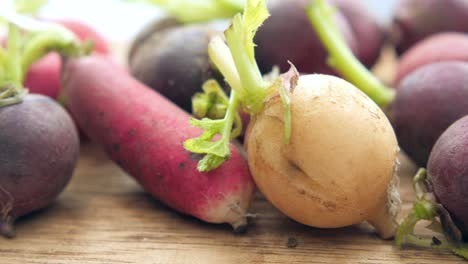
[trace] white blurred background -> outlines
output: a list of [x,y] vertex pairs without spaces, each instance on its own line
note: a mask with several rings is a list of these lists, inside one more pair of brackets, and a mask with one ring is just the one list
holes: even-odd
[[[130,4],[123,1],[115,0],[49,0],[49,3],[41,10],[40,15],[49,18],[71,18],[86,22],[91,25],[99,32],[112,41],[120,42],[131,39],[142,26],[161,14],[161,11],[156,8],[142,4]],[[376,17],[381,24],[388,24],[394,9],[396,0],[362,0]],[[9,0],[0,0],[0,2],[5,1]]]

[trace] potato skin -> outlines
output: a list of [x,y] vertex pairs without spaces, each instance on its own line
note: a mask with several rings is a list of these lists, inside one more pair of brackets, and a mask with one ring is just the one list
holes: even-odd
[[438,200],[451,214],[457,225],[463,232],[465,241],[468,241],[468,199],[465,197],[468,192],[468,117],[467,115],[450,126],[440,137],[432,150],[428,164],[428,172],[432,182],[434,191]]
[[468,32],[468,0],[400,0],[399,4],[395,14],[392,29],[393,41],[396,46],[397,52],[401,54],[419,41],[431,35],[439,32],[448,31]]
[[408,74],[421,67],[433,63],[445,61],[456,60],[468,62],[468,37],[465,33],[451,32],[440,33],[435,34],[421,41],[416,44],[403,54],[398,63],[395,83],[396,87]]
[[425,168],[432,148],[439,137],[451,124],[468,113],[468,70],[468,63],[453,61],[448,61],[431,64],[420,68],[409,75],[400,83],[396,97],[389,110],[389,115],[396,132],[401,148],[420,166]]
[[[309,0],[272,0],[268,2],[268,8],[271,14],[262,27],[258,31],[254,41],[257,45],[255,52],[258,64],[262,73],[269,73],[275,65],[279,66],[282,72],[287,71],[290,66],[288,61],[291,61],[302,73],[319,73],[336,74],[334,70],[325,63],[328,57],[328,53],[315,32],[307,17],[305,9],[309,5]],[[347,42],[355,54],[359,54],[357,44],[351,29],[342,15],[339,12],[336,17],[338,26],[342,31]]]
[[164,20],[159,23],[152,25],[150,29],[144,29],[131,48],[129,56],[129,65],[132,75],[139,80],[153,89],[159,92],[185,110],[191,113],[191,98],[197,92],[201,91],[202,84],[207,80],[213,78],[220,80],[220,76],[213,68],[208,55],[208,45],[212,36],[219,33],[207,25],[191,25],[181,26],[175,25],[169,20]]
[[63,189],[69,181],[76,165],[79,153],[79,141],[75,125],[63,108],[47,96],[31,94],[25,97],[22,103],[0,108],[0,121],[2,125],[0,129],[0,213],[0,223],[8,219],[13,220],[23,215],[50,205]]
[[387,190],[392,179],[398,151],[397,141],[391,125],[384,114],[374,102],[346,81],[330,76],[316,74],[301,76],[292,96],[292,132],[290,145],[285,145],[283,139],[284,129],[283,116],[284,110],[279,97],[275,97],[267,102],[262,112],[254,117],[249,126],[246,138],[250,169],[259,189],[278,209],[293,219],[307,225],[324,228],[333,228],[351,225],[370,219],[380,209],[385,206],[387,199]]

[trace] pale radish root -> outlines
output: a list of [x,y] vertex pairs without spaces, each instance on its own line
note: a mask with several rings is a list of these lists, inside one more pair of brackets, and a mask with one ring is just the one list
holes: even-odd
[[399,150],[394,132],[387,118],[374,102],[346,81],[328,75],[309,75],[301,77],[291,96],[291,140],[289,145],[283,142],[284,127],[283,116],[284,111],[279,97],[274,97],[267,102],[263,111],[254,117],[247,132],[247,148],[250,169],[259,188],[274,205],[287,215],[297,221],[314,227],[329,228],[341,227],[368,221],[378,230],[382,237],[387,238],[393,235],[396,227],[395,216],[398,211],[398,201],[395,187],[397,182],[394,178]]

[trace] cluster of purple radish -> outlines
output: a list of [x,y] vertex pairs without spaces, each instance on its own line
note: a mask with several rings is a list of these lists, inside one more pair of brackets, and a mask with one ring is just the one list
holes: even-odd
[[[358,1],[332,0],[338,11],[334,17],[337,28],[346,44],[363,65],[370,68],[376,63],[385,43],[389,42],[395,46],[399,56],[394,91],[389,92],[380,103],[385,109],[397,135],[400,146],[418,166],[427,167],[437,201],[447,209],[466,238],[468,234],[468,199],[463,196],[468,189],[468,121],[468,99],[468,42],[466,17],[468,17],[468,0],[401,0],[396,11],[392,27],[385,31]],[[218,71],[210,62],[206,51],[210,37],[220,33],[208,25],[178,23],[175,19],[165,19],[157,22],[147,27],[136,40],[129,58],[130,70],[135,77],[163,94],[185,109],[191,110],[190,98],[195,92],[199,92],[203,82],[210,78],[221,79]],[[283,72],[290,67],[289,60],[303,73],[321,73],[336,74],[346,77],[335,65],[327,63],[327,50],[304,11],[311,2],[307,0],[296,0],[290,1],[270,0],[268,5],[271,16],[259,30],[255,38],[257,59],[261,71],[267,75],[276,65]],[[183,41],[197,43],[190,49],[179,50],[177,46]],[[184,63],[164,63],[168,61],[183,61]],[[353,83],[359,88],[366,83]]]
[[[222,89],[228,91],[223,70],[210,59],[209,44],[214,37],[223,35],[215,26],[198,22],[242,12],[243,7],[228,6],[224,13],[214,7],[212,17],[202,17],[195,8],[191,12],[180,13],[175,9],[167,9],[174,15],[154,22],[140,32],[130,49],[128,59],[130,75],[105,57],[74,58],[84,55],[85,46],[65,38],[61,29],[58,40],[51,32],[36,32],[34,36],[51,40],[39,42],[48,48],[31,46],[22,42],[14,25],[10,27],[6,49],[0,53],[5,65],[0,67],[0,138],[0,164],[0,235],[13,236],[12,223],[16,218],[49,205],[63,189],[72,175],[79,154],[79,141],[73,120],[55,101],[40,95],[26,94],[25,89],[57,98],[59,94],[79,127],[93,140],[102,145],[111,158],[131,175],[149,192],[172,208],[211,223],[229,223],[237,230],[243,230],[247,223],[245,218],[255,187],[246,162],[234,146],[227,144],[231,152],[223,167],[208,173],[198,172],[200,157],[182,149],[182,142],[198,135],[201,131],[188,125],[189,114],[193,109],[197,117],[221,118],[227,110],[228,100]],[[468,14],[468,0],[401,0],[391,30],[384,30],[357,0],[329,0],[337,8],[332,16],[311,9],[311,0],[269,0],[267,5],[271,16],[259,29],[255,37],[258,73],[274,76],[289,69],[291,60],[301,73],[321,73],[341,76],[359,88],[384,109],[393,126],[400,146],[418,166],[428,168],[415,176],[414,185],[418,196],[413,209],[400,227],[396,237],[398,245],[415,245],[449,249],[466,258],[468,254],[464,242],[468,241],[468,199],[463,196],[468,190],[468,76],[468,24],[464,23]],[[400,56],[394,89],[389,89],[367,70],[375,65],[386,42],[392,42]],[[414,227],[420,219],[428,220],[441,227],[445,236],[426,240],[414,234]],[[63,69],[57,54],[33,64],[49,50],[57,50],[66,59]],[[107,49],[99,37],[92,35],[97,52],[105,54]],[[235,113],[235,122],[248,124],[247,115]],[[296,163],[290,162],[290,167],[303,172]],[[77,30],[78,37],[85,39],[81,31]],[[326,203],[330,211],[334,204]]]

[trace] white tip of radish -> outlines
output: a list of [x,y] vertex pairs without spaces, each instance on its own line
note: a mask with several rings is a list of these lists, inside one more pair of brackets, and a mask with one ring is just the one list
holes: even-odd
[[398,171],[400,163],[397,157],[395,162],[392,179],[387,190],[387,199],[384,206],[381,207],[382,209],[378,211],[376,215],[367,221],[374,227],[381,238],[385,239],[389,239],[395,236],[398,225],[396,218],[401,208],[401,199],[399,191],[398,192],[400,182],[398,174]]
[[249,207],[252,197],[254,187],[253,185],[242,188],[238,191],[227,195],[223,194],[220,194],[221,200],[216,199],[209,205],[205,215],[205,220],[212,223],[226,223],[230,224],[233,228],[234,232],[241,233],[245,231],[248,225],[247,220],[247,210]]

